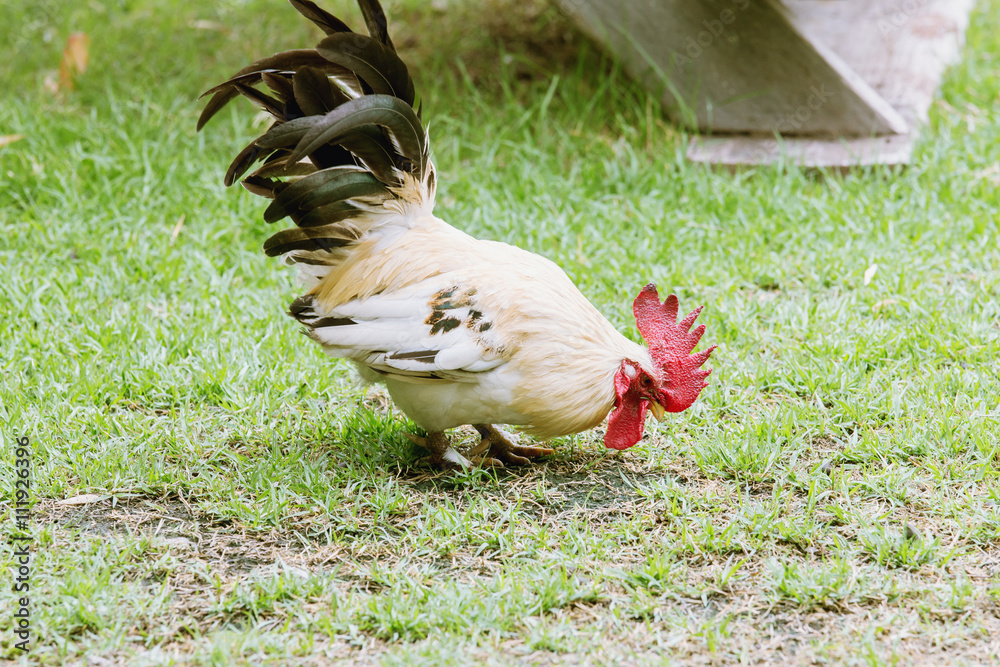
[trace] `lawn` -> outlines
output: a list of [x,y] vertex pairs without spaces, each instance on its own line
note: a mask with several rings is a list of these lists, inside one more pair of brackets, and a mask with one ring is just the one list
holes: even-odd
[[[228,108],[198,135],[199,93],[258,56],[314,44],[320,34],[280,0],[96,0],[87,3],[42,0],[1,7],[0,122],[0,357],[0,532],[15,546],[15,437],[29,437],[35,502],[31,520],[30,653],[15,648],[14,547],[0,554],[0,658],[45,665],[412,664],[997,664],[1000,660],[1000,15],[998,0],[980,1],[961,62],[951,69],[909,169],[824,173],[785,166],[720,172],[682,159],[690,135],[665,120],[659,107],[547,2],[397,0],[388,4],[391,34],[417,80],[439,173],[438,215],[476,236],[511,242],[557,261],[613,324],[637,340],[630,300],[649,280],[680,294],[682,307],[705,303],[706,341],[718,344],[710,387],[693,409],[648,428],[646,440],[622,454],[603,448],[600,430],[555,441],[556,455],[531,467],[439,473],[420,461],[425,453],[405,436],[413,427],[380,390],[356,387],[345,363],[328,360],[283,313],[297,293],[291,273],[263,255],[263,200],[221,183],[227,165],[260,123],[247,105]],[[70,88],[58,81],[65,40],[76,30],[89,35],[89,65]],[[361,16],[348,0],[324,3],[358,27]]]

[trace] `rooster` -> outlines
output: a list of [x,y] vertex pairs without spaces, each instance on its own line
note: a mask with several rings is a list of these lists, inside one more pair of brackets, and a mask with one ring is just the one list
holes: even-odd
[[263,251],[296,267],[300,283],[309,290],[291,303],[289,313],[327,354],[352,361],[365,381],[383,383],[397,406],[429,435],[421,441],[439,467],[468,467],[472,463],[449,444],[447,429],[471,424],[483,437],[473,453],[492,465],[519,464],[554,452],[545,446],[527,445],[496,425],[515,425],[540,440],[586,431],[608,420],[604,442],[608,448],[627,449],[642,439],[647,412],[661,421],[665,412],[682,412],[695,402],[711,371],[701,368],[715,347],[693,354],[705,327],[692,328],[701,307],[678,322],[678,298],[672,294],[662,303],[654,284],[645,285],[633,302],[634,316],[648,349],[620,335],[553,261],[504,243],[476,239],[434,216],[435,174],[410,75],[388,36],[385,16],[377,0],[359,0],[369,35],[361,35],[309,0],[289,0],[295,9],[326,33],[315,49],[291,50],[258,60],[204,95],[212,95],[199,119],[198,130],[232,99],[241,94],[264,109],[275,122],[238,154],[224,177],[227,186],[240,179],[247,190],[272,200],[263,215],[267,223],[289,218],[296,224],[268,238]]

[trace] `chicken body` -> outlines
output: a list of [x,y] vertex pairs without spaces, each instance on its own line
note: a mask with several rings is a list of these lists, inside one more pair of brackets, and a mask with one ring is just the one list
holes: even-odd
[[288,51],[257,61],[212,90],[198,128],[239,94],[262,106],[275,120],[269,129],[239,153],[225,176],[231,185],[257,162],[264,163],[242,181],[247,190],[273,200],[263,215],[269,223],[288,217],[296,226],[275,233],[264,245],[265,252],[296,268],[307,293],[293,301],[289,312],[328,354],[353,361],[365,380],[384,383],[397,406],[430,434],[426,443],[437,463],[466,466],[468,461],[449,447],[443,431],[459,425],[474,424],[493,459],[517,463],[552,450],[518,445],[493,425],[511,423],[542,439],[580,432],[597,426],[611,413],[605,444],[620,450],[641,439],[646,412],[684,411],[699,394],[709,372],[698,369],[712,351],[691,355],[704,327],[691,331],[697,310],[678,324],[676,296],[661,304],[654,285],[644,288],[632,306],[649,349],[626,339],[591,305],[562,270],[548,259],[503,243],[475,239],[433,216],[436,180],[410,77],[387,33],[384,13],[376,0],[359,0],[370,36],[360,35],[309,0],[289,0],[293,7],[327,34],[316,48]]
[[507,244],[476,239],[427,214],[410,217],[401,214],[392,227],[383,227],[364,251],[355,250],[348,265],[321,277],[304,274],[312,284],[310,309],[296,316],[330,355],[354,360],[366,380],[384,382],[395,403],[417,424],[433,434],[462,424],[509,424],[523,426],[536,437],[547,438],[583,431],[598,425],[609,413],[615,398],[613,378],[624,359],[630,359],[654,372],[648,350],[622,336],[585,298],[561,269],[549,260]]

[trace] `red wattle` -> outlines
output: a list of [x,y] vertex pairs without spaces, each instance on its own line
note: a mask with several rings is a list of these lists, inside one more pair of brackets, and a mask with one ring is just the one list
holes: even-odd
[[631,386],[630,378],[620,368],[615,378],[616,399],[615,406],[610,415],[604,441],[607,448],[622,450],[632,447],[642,438],[646,415],[649,408],[649,402],[642,398],[638,389]]

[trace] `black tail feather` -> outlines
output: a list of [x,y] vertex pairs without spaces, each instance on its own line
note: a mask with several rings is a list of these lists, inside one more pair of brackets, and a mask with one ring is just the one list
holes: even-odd
[[359,5],[365,18],[366,26],[371,37],[395,52],[395,49],[388,35],[387,20],[383,11],[377,0],[359,0]]
[[260,81],[263,73],[293,72],[302,67],[310,66],[319,68],[334,76],[351,76],[352,72],[331,62],[312,49],[302,49],[283,52],[257,61],[239,71],[233,77],[204,93],[202,97],[209,94],[214,94],[200,116],[197,127],[198,131],[220,110],[239,93],[233,84],[237,81],[248,85]]
[[325,227],[309,228],[295,227],[281,231],[271,236],[264,244],[264,251],[269,256],[278,256],[295,250],[304,251],[314,251],[319,250],[328,251],[343,247],[356,241],[359,237],[356,229],[348,225],[339,224],[333,224]]
[[391,142],[382,130],[374,125],[362,125],[353,132],[343,138],[340,145],[347,149],[373,174],[382,182],[393,187],[400,185],[399,176],[398,156],[392,146]]
[[318,147],[328,143],[338,143],[358,128],[367,125],[375,125],[385,128],[395,140],[395,148],[401,159],[414,162],[416,166],[411,170],[419,179],[424,162],[424,132],[414,110],[397,98],[387,95],[366,95],[346,102],[324,116],[316,118],[317,122],[310,124],[289,159],[295,161],[301,159]]
[[274,222],[294,213],[306,213],[314,209],[340,201],[345,201],[355,198],[387,198],[391,196],[386,187],[371,174],[355,169],[327,169],[296,181],[283,190],[274,200],[264,213],[265,222]]
[[[311,264],[322,260],[323,255],[356,241],[360,232],[351,219],[398,195],[406,174],[433,186],[433,169],[429,160],[426,134],[416,110],[414,85],[388,34],[386,17],[377,0],[358,0],[370,36],[353,33],[347,25],[309,0],[288,0],[297,11],[320,28],[326,35],[315,49],[291,50],[258,60],[203,94],[211,96],[198,121],[199,130],[233,98],[242,95],[271,115],[275,123],[236,156],[224,178],[227,186],[241,178],[248,191],[273,200],[263,215],[269,223],[289,216],[298,226],[273,235],[264,246],[268,256],[295,252]],[[263,161],[261,166],[244,178],[254,164]],[[263,83],[267,92],[254,87]]]
[[266,178],[253,174],[243,179],[242,184],[246,189],[252,193],[266,198],[273,199],[287,184],[276,179]]
[[228,187],[245,174],[248,169],[256,162],[270,152],[258,146],[256,142],[250,142],[236,157],[231,164],[224,177],[224,184]]
[[350,28],[343,22],[320,8],[314,3],[309,0],[289,0],[291,5],[301,14],[315,24],[328,35],[340,32],[351,32]]
[[300,177],[317,172],[316,166],[303,162],[292,164],[288,164],[285,159],[274,161],[268,161],[246,178]]
[[292,79],[292,86],[294,98],[304,115],[323,115],[351,99],[343,91],[332,84],[328,77],[322,70],[312,67],[305,67],[298,70]]
[[250,86],[240,83],[234,83],[234,86],[238,92],[251,101],[256,103],[275,118],[283,121],[291,120],[286,114],[286,105],[277,99]]
[[324,58],[353,72],[366,84],[365,94],[371,93],[396,96],[411,106],[414,101],[413,83],[406,66],[399,58],[394,51],[372,38],[353,33],[338,33],[327,37],[318,44],[317,50]]

